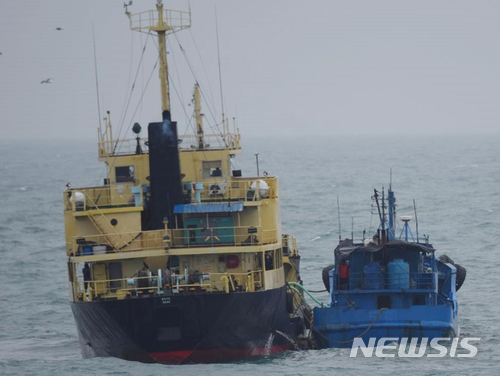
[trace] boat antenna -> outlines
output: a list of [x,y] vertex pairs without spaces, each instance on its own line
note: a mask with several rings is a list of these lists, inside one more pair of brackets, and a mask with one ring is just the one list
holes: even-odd
[[259,157],[258,159],[259,153],[255,153],[256,161],[257,173],[257,177],[259,177],[260,176],[259,171]]
[[417,211],[416,207],[416,203],[415,199],[413,199],[414,207],[415,220],[416,228],[416,233],[417,243],[419,243],[418,225]]
[[396,201],[393,190],[392,189],[392,167],[390,170],[390,183],[388,193],[388,208],[389,214],[388,218],[389,236],[389,240],[394,240],[395,238],[395,226],[396,208],[396,204],[395,206]]
[[382,222],[382,214],[380,209],[380,205],[378,199],[379,196],[378,195],[379,192],[375,189],[374,190],[374,196],[373,196],[375,200],[378,212],[380,222]]
[[354,231],[353,229],[354,227],[354,217],[351,217],[351,239],[354,244],[354,233],[353,235]]
[[386,215],[385,211],[386,207],[385,202],[385,198],[384,187],[382,187],[382,221],[381,223],[382,229],[381,233],[382,237],[382,244],[385,244],[386,240]]
[[98,74],[97,67],[96,46],[94,25],[95,24],[92,24],[93,44],[94,58],[95,78],[96,83],[97,105],[99,121],[99,130],[101,131],[102,126],[101,125],[101,118],[100,99],[99,95]]
[[221,99],[222,119],[223,133],[224,135],[226,131],[225,128],[225,112],[224,105],[223,86],[222,82],[221,65],[220,52],[219,37],[218,28],[217,9],[215,5],[215,11],[216,33],[217,44],[218,64],[219,77],[220,91]]
[[339,245],[340,243],[342,238],[341,237],[341,225],[340,214],[340,210],[339,197],[337,194],[337,208],[338,216],[339,232]]

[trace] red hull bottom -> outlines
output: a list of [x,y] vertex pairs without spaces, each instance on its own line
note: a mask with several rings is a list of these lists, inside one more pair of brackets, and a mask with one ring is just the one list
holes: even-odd
[[156,352],[148,354],[155,360],[160,363],[178,365],[188,363],[214,363],[235,361],[254,356],[258,356],[271,355],[283,352],[290,349],[289,347],[283,346],[273,346],[269,349],[261,348],[256,348],[251,350],[245,349],[220,349],[194,350],[176,351]]

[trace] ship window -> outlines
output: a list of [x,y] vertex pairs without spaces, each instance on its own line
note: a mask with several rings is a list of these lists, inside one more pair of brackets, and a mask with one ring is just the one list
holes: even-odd
[[282,261],[282,254],[281,249],[276,249],[275,252],[275,264],[276,268],[279,268],[283,266]]
[[274,251],[270,250],[272,251],[266,251],[265,254],[265,269],[268,270],[273,270],[274,268],[274,259],[273,255]]
[[257,271],[262,269],[262,257],[260,253],[255,253],[255,261]]
[[202,164],[202,175],[203,179],[207,179],[213,177],[218,177],[222,176],[222,164],[220,160],[216,161],[203,161]]
[[134,166],[120,166],[115,168],[116,181],[117,183],[124,182],[134,182]]

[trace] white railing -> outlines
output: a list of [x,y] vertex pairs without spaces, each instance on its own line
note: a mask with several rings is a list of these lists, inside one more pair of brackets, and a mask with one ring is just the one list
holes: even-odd
[[[130,29],[138,31],[145,31],[155,27],[158,23],[158,10],[151,10],[131,15],[130,16]],[[165,9],[164,8],[162,16],[164,24],[171,26],[173,31],[190,27],[191,23],[191,16],[189,12]]]

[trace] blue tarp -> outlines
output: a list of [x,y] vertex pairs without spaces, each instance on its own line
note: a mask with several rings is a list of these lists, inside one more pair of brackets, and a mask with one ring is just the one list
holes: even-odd
[[243,211],[243,202],[237,202],[235,203],[227,203],[193,204],[181,204],[175,205],[174,210],[175,214],[203,213],[216,213],[235,212],[239,212]]

